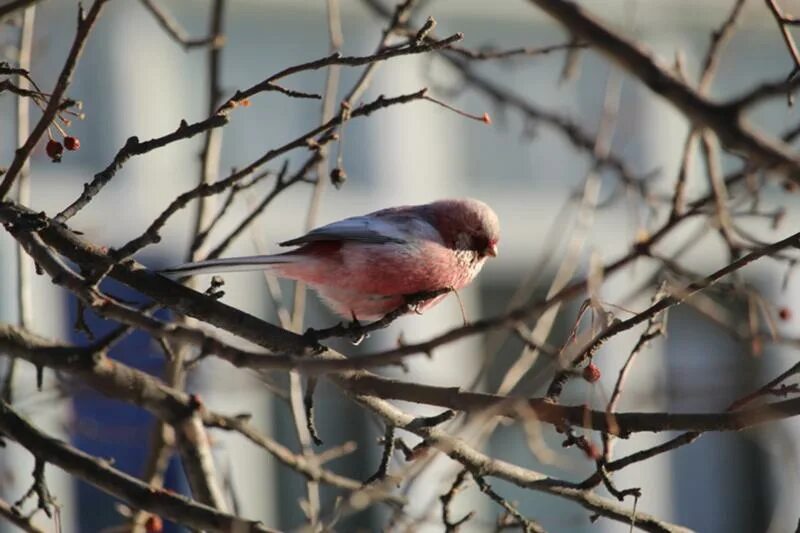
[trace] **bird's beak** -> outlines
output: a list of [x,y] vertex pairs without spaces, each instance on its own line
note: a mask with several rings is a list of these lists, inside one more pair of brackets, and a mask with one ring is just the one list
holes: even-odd
[[486,251],[486,254],[492,257],[496,257],[498,254],[498,247],[497,243],[490,243]]

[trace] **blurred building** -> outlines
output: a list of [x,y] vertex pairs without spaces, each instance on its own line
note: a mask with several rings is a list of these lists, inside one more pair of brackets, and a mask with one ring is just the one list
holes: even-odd
[[[500,258],[490,263],[474,286],[462,294],[469,318],[502,312],[518,285],[532,273],[539,277],[536,294],[545,294],[576,219],[561,216],[563,207],[580,190],[592,163],[551,127],[524,119],[513,108],[501,108],[464,84],[458,74],[437,58],[398,58],[383,65],[365,100],[431,87],[446,88],[444,99],[478,115],[488,110],[496,124],[490,128],[424,102],[395,107],[346,124],[342,156],[349,179],[341,190],[327,189],[319,217],[320,223],[390,205],[421,202],[447,196],[476,196],[494,206],[504,224]],[[84,101],[86,120],[73,126],[83,148],[54,166],[39,152],[33,160],[33,208],[53,214],[80,193],[82,184],[107,164],[129,136],[150,139],[205,116],[205,53],[186,51],[170,40],[138,2],[112,2],[89,43],[69,94]],[[639,509],[704,532],[786,531],[797,522],[797,423],[790,420],[740,434],[706,435],[692,445],[617,474],[618,485],[643,487]],[[642,354],[620,410],[716,411],[789,365],[796,356],[787,349],[770,349],[758,359],[687,307],[671,311],[669,336]],[[327,55],[328,44],[323,2],[262,1],[230,1],[222,66],[225,92],[248,86],[287,66]],[[140,476],[153,419],[141,411],[108,400],[48,372],[45,391],[36,393],[30,367],[18,376],[18,407],[42,427],[95,455],[115,458],[117,467]],[[199,172],[199,137],[132,160],[71,224],[93,241],[114,247],[139,234],[175,195],[193,186]],[[591,51],[580,54],[576,80],[559,83],[564,54],[477,65],[480,72],[544,109],[563,114],[592,132],[597,130],[609,81],[619,74]],[[218,468],[234,488],[241,514],[287,530],[303,523],[297,499],[305,497],[305,481],[238,436],[214,432]],[[641,175],[659,170],[651,186],[657,194],[670,192],[687,126],[672,108],[624,76],[613,148]],[[694,74],[711,32],[727,14],[730,2],[653,2],[633,1],[585,3],[645,41],[666,60],[682,52]],[[421,15],[434,15],[441,35],[463,30],[466,46],[534,46],[564,42],[564,34],[526,2],[424,1]],[[318,104],[273,93],[256,96],[249,108],[237,110],[224,131],[223,174],[306,131],[319,120]],[[220,412],[252,412],[258,425],[281,442],[298,449],[290,410],[252,375],[219,361],[205,360],[188,385]],[[713,91],[719,97],[737,94],[756,80],[784,76],[790,63],[769,13],[754,9],[725,53]],[[318,426],[327,446],[356,439],[360,450],[331,464],[333,469],[365,480],[379,464],[381,426],[325,383],[318,393]],[[650,216],[618,193],[615,175],[603,172],[599,207],[581,255],[581,272],[593,253],[605,262],[623,253]],[[63,532],[99,531],[122,521],[112,499],[48,466],[48,479],[61,504]],[[32,76],[45,88],[52,86],[74,31],[75,2],[50,0],[38,7]],[[496,481],[496,488],[550,531],[622,531],[623,525],[604,520],[591,525],[586,511],[571,503]],[[487,351],[477,338],[438,350],[433,360],[413,359],[408,380],[464,386],[475,380]],[[520,427],[501,427],[487,446],[491,453],[518,464],[578,481],[593,468],[574,450],[561,451],[558,436],[546,431],[546,442],[571,465],[566,469],[543,463],[529,451]],[[75,300],[40,276],[36,280],[35,332],[82,343],[85,339],[73,329]],[[253,227],[259,240],[271,244],[301,233],[311,188],[303,184],[284,194]],[[453,298],[422,317],[410,316],[369,339],[362,351],[392,345],[402,330],[405,340],[423,339],[461,322],[461,311]],[[342,0],[346,54],[370,54],[385,23],[376,21],[357,1]],[[625,334],[602,349],[609,369],[597,388],[574,382],[564,400],[604,406],[617,370],[637,337]],[[259,272],[226,276],[225,302],[275,321],[275,316]],[[443,457],[413,492],[409,509],[419,517],[433,509],[427,530],[438,531],[438,499],[457,470]],[[191,226],[189,208],[171,219],[161,244],[147,248],[137,259],[157,268],[183,260]],[[33,464],[28,453],[12,443],[0,453],[0,496],[13,502],[28,488]],[[13,243],[0,233],[0,320],[15,321]],[[147,336],[133,335],[111,355],[159,374],[164,358]],[[785,294],[780,291],[781,265],[763,262],[744,271],[747,279],[777,301],[792,302],[800,289],[794,280]],[[163,1],[193,36],[206,32],[207,1]],[[643,263],[609,280],[602,297],[616,302],[653,274],[653,266]],[[696,273],[717,268],[725,251],[712,235],[684,259]],[[13,152],[13,96],[0,95],[0,162],[9,161]],[[521,342],[504,342],[483,385],[491,391],[520,352]],[[790,124],[795,112],[777,106],[760,109],[754,120],[775,132]],[[386,521],[377,509],[351,517],[342,530],[376,530]],[[326,75],[321,71],[287,78],[286,86],[318,93]],[[638,435],[617,445],[617,456],[665,441],[668,435]],[[788,205],[787,227],[797,226],[796,200],[776,191],[762,201]],[[306,324],[324,326],[335,321],[312,297]],[[459,507],[499,511],[473,490],[463,496]],[[254,235],[244,233],[227,254],[254,254]],[[537,371],[516,390],[527,395],[540,394],[543,381]],[[169,469],[168,484],[186,490],[178,462]],[[342,69],[341,93],[355,82],[359,69]],[[0,42],[6,50],[15,41],[14,28],[0,29]],[[552,342],[564,339],[569,317],[558,320]],[[706,187],[698,164],[690,195]],[[335,492],[323,486],[324,509],[330,510]],[[766,223],[755,221],[749,230],[768,236]],[[240,201],[232,212],[241,217],[248,210],[248,201]],[[270,191],[268,183],[252,192],[251,201]],[[465,529],[479,532],[491,525],[475,521]],[[647,299],[632,299],[624,305],[641,308]],[[100,332],[109,326],[96,319],[89,324]],[[689,226],[677,233],[685,238],[697,229]],[[664,250],[677,248],[677,237]]]

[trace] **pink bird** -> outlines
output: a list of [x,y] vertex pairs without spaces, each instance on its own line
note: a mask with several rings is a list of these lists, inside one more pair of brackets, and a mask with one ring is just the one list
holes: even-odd
[[[273,255],[217,259],[185,264],[163,271],[169,274],[186,275],[266,269],[279,277],[301,281],[314,288],[325,302],[338,314],[349,319],[376,320],[405,304],[405,296],[448,288],[459,289],[469,284],[481,270],[487,258],[496,256],[499,237],[499,221],[493,210],[483,202],[472,199],[446,199],[422,205],[392,207],[361,216],[347,218],[315,229],[300,237],[280,243],[281,246],[300,246],[292,251]],[[443,295],[424,302],[417,307],[418,312],[431,307],[443,299]]]

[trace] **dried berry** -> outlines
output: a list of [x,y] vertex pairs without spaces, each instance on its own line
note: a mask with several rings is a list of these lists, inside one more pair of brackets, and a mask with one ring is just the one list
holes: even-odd
[[197,410],[203,407],[203,403],[201,398],[198,394],[194,393],[190,395],[189,400],[190,407],[194,410]]
[[583,369],[583,377],[587,382],[591,383],[595,383],[600,379],[601,375],[600,369],[593,363],[591,363]]
[[147,533],[161,533],[163,530],[163,522],[160,516],[156,515],[150,515],[147,519],[145,523],[145,529]]
[[330,180],[333,185],[338,189],[346,182],[347,176],[344,170],[340,167],[336,167],[331,170],[330,176]]
[[46,152],[53,162],[58,162],[61,160],[63,153],[64,148],[62,144],[56,140],[50,139],[46,146]]
[[76,151],[80,149],[80,140],[76,137],[70,136],[64,137],[64,146],[67,150],[72,151]]

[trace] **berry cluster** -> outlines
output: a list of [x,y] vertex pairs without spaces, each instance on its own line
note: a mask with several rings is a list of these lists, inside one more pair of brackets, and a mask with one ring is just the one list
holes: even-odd
[[51,138],[46,145],[46,152],[48,156],[54,162],[60,162],[65,148],[69,151],[76,151],[80,149],[80,141],[77,137],[71,136],[65,136],[64,139],[63,144],[55,139]]

